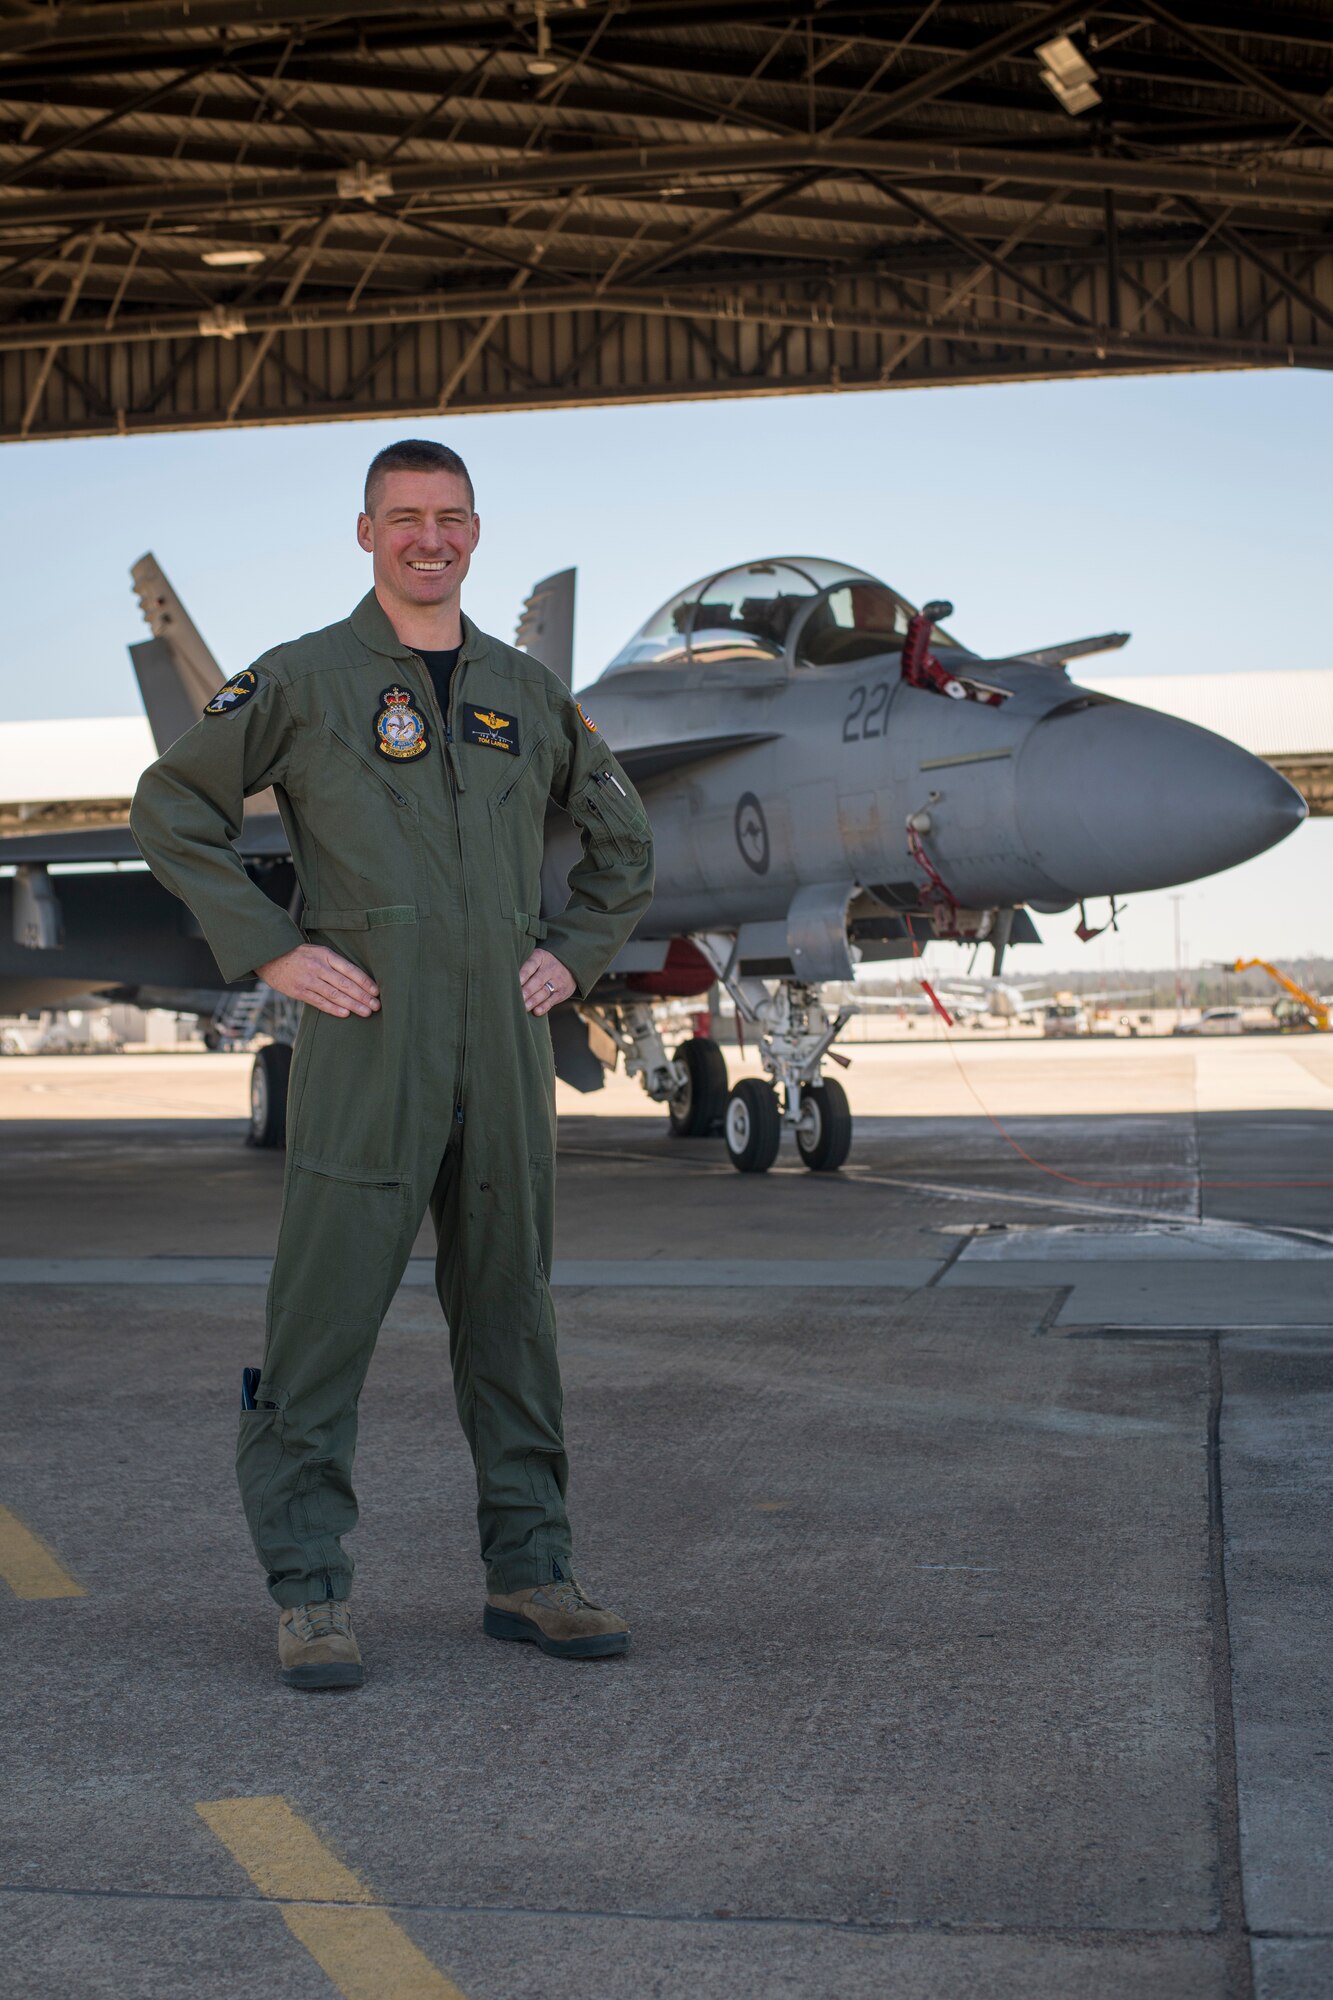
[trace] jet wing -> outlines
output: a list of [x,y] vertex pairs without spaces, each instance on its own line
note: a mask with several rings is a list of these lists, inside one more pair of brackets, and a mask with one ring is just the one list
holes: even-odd
[[737,750],[777,740],[781,731],[716,734],[624,749],[612,746],[621,765],[636,785],[642,785],[696,763],[716,758]]
[[[127,825],[0,836],[0,863],[23,865],[130,862],[143,860]],[[247,818],[235,848],[244,859],[285,859],[291,851],[280,817],[270,812]]]

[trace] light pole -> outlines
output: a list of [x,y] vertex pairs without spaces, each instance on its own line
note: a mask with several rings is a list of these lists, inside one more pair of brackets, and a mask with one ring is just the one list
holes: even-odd
[[1181,915],[1180,906],[1184,897],[1179,893],[1173,893],[1170,898],[1173,904],[1176,1026],[1180,1026],[1183,1009],[1183,991],[1181,933]]

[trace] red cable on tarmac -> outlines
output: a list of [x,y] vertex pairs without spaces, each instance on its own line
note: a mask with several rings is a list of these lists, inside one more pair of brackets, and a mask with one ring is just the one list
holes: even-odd
[[[1022,1146],[987,1107],[966,1072],[950,1034],[943,1037],[964,1084],[983,1115],[1009,1147],[1035,1171],[1070,1185],[1101,1191],[1272,1191],[1333,1189],[1333,1180],[1243,1181],[1206,1181],[1094,1180],[1069,1174],[1038,1161]],[[909,851],[951,902],[955,900],[925,854],[918,837],[913,847],[914,830],[909,820],[908,835]],[[948,1030],[955,1024],[928,980],[918,977],[918,982]],[[910,915],[904,919],[916,961],[923,957]]]
[[[1038,1172],[1062,1182],[1084,1188],[1107,1191],[1199,1191],[1333,1189],[1333,1180],[1262,1181],[1258,1180],[1221,1181],[1208,1180],[1164,1181],[1138,1180],[1093,1180],[1069,1174],[1038,1161],[1019,1143],[985,1104],[966,1073],[951,1036],[946,1034],[944,1038],[963,1083],[987,1120],[1017,1155]],[[927,982],[921,980],[921,985],[950,1026],[949,1018]]]

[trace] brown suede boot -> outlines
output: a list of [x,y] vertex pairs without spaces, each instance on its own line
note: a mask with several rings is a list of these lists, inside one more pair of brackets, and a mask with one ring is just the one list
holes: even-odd
[[492,1637],[533,1643],[550,1656],[571,1659],[597,1658],[626,1653],[630,1642],[630,1630],[622,1619],[590,1601],[572,1576],[568,1579],[510,1593],[488,1595],[483,1618],[483,1631]]
[[281,1611],[277,1644],[283,1681],[290,1686],[305,1690],[360,1687],[365,1675],[351,1623],[350,1606],[347,1600],[321,1600]]

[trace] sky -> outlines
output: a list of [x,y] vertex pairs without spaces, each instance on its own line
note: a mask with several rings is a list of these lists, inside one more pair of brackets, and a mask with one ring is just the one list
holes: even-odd
[[[483,538],[464,592],[464,606],[480,626],[510,639],[524,595],[541,576],[578,565],[575,686],[586,686],[650,612],[692,578],[731,563],[784,552],[833,556],[877,573],[914,603],[945,596],[957,607],[950,626],[973,649],[993,655],[1114,629],[1134,634],[1125,651],[1096,659],[1097,676],[1154,674],[1333,665],[1327,605],[1333,377],[1306,371],[1271,371],[959,387],[247,430],[7,446],[0,501],[11,598],[0,662],[0,720],[109,716],[141,712],[125,645],[144,635],[127,570],[144,550],[154,551],[225,670],[233,671],[279,640],[343,617],[369,585],[369,562],[353,540],[364,464],[388,440],[413,433],[434,436],[463,453],[476,483]],[[1310,823],[1268,856],[1180,892],[1182,952],[1189,965],[1231,955],[1333,955],[1333,820]],[[1117,935],[1080,947],[1069,916],[1040,919],[1045,944],[1012,954],[1013,972],[1173,964],[1175,907],[1166,893],[1133,899]]]

